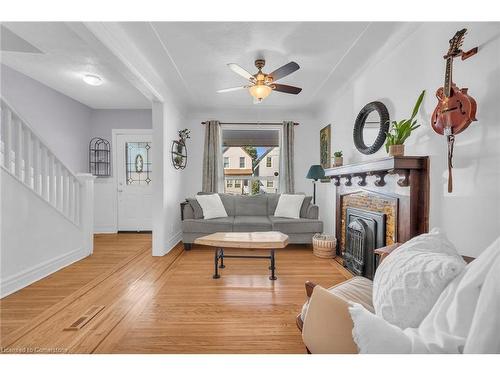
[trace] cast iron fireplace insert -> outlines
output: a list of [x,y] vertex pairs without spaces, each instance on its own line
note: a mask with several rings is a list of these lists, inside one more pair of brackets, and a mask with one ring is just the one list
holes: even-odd
[[385,246],[386,228],[386,214],[357,208],[346,207],[346,224],[344,262],[345,266],[352,272],[357,275],[373,279],[376,267],[373,250]]

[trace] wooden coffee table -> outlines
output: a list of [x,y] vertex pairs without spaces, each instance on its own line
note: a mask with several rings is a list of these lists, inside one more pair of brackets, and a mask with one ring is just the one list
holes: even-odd
[[[280,248],[285,248],[288,244],[288,236],[280,232],[273,231],[271,232],[219,232],[198,238],[193,242],[196,244],[206,245],[215,247],[214,262],[214,271],[213,279],[220,279],[219,268],[225,268],[224,262],[224,258],[269,259],[271,273],[270,280],[276,280],[275,271],[276,266],[275,257],[275,249]],[[270,256],[248,255],[226,255],[223,248],[256,249],[270,249]]]

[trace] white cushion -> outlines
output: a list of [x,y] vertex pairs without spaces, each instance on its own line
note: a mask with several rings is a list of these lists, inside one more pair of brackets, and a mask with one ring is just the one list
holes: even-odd
[[373,303],[376,314],[388,322],[402,328],[417,327],[429,312],[444,289],[465,267],[465,263],[453,245],[437,228],[428,233],[418,236],[402,245],[388,256],[377,269],[373,284]]
[[200,205],[202,209],[203,213],[203,218],[208,219],[224,217],[228,216],[220,197],[218,194],[210,194],[206,195],[196,195],[196,199]]
[[500,306],[500,236],[455,278],[448,285],[442,293],[429,313],[420,324],[418,328],[410,328],[402,329],[387,322],[378,316],[371,313],[359,304],[351,304],[349,311],[354,324],[353,337],[361,353],[500,353],[500,317],[498,313]]
[[360,354],[392,354],[411,353],[411,341],[400,328],[389,323],[369,311],[360,304],[350,302],[349,312],[353,323],[353,339],[357,346]]
[[298,219],[300,218],[300,212],[301,208],[305,195],[297,194],[281,194],[273,216],[280,217]]

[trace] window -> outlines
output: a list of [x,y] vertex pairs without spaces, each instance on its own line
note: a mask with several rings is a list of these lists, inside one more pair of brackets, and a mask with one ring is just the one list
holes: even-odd
[[278,193],[280,189],[280,154],[281,126],[268,126],[264,128],[260,126],[222,125],[222,142],[220,161],[220,178],[225,192],[231,194],[252,195],[264,193]]
[[151,143],[147,142],[126,142],[126,181],[127,185],[149,185],[151,182],[151,164],[150,155]]

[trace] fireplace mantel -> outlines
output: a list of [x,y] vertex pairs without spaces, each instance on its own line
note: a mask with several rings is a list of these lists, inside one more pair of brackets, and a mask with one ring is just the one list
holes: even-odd
[[388,174],[397,174],[401,177],[398,181],[398,186],[409,186],[409,178],[411,170],[423,170],[427,168],[428,156],[399,156],[397,157],[389,157],[340,166],[325,170],[325,176],[335,180],[334,184],[339,187],[341,178],[345,178],[344,182],[346,186],[351,186],[353,177],[359,177],[358,186],[367,186],[366,177],[372,175],[378,176],[374,183],[377,186],[385,186],[385,176]]
[[335,212],[336,234],[338,241],[337,255],[343,255],[339,245],[344,223],[342,217],[343,210],[345,212],[347,202],[351,201],[357,197],[369,195],[397,200],[395,211],[396,224],[393,242],[404,242],[417,235],[428,231],[429,197],[429,156],[404,156],[400,157],[389,157],[365,161],[332,168],[325,170],[325,176],[333,179],[336,186],[336,208]]

